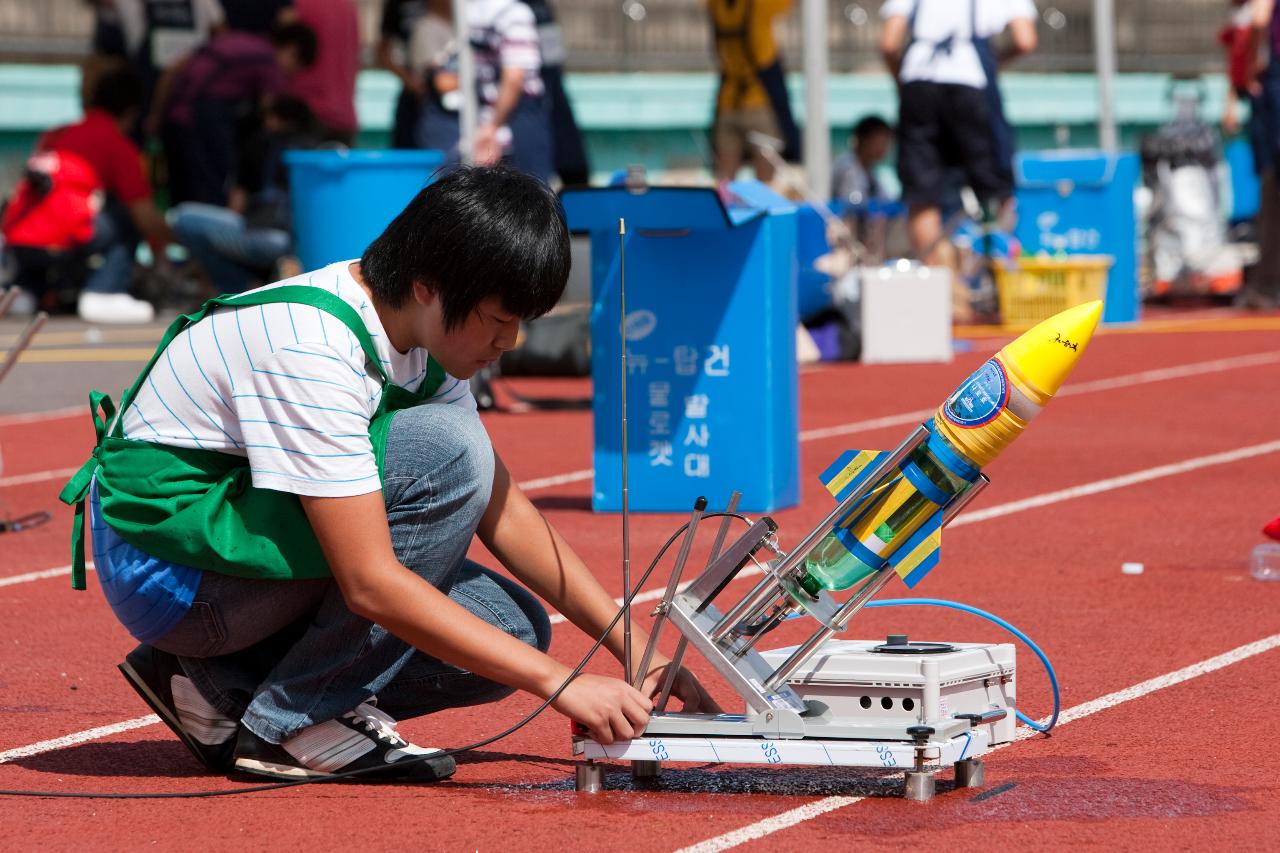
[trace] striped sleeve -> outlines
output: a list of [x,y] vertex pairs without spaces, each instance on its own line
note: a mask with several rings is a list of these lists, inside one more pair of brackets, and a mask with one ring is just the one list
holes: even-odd
[[502,68],[517,68],[530,72],[539,71],[541,63],[541,57],[534,15],[531,9],[523,3],[513,3],[497,15],[494,26],[499,35],[499,50]]
[[355,370],[357,356],[342,348],[306,342],[283,347],[255,362],[247,378],[237,384],[232,403],[238,416],[255,486],[307,496],[356,496],[381,489],[369,435],[369,422],[378,401],[377,393],[371,398],[364,374]]

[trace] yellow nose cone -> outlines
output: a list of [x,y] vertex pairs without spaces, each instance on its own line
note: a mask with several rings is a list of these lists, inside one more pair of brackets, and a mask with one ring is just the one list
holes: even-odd
[[1035,390],[1050,398],[1057,392],[1085,350],[1099,321],[1103,308],[1103,301],[1095,300],[1066,310],[1041,322],[1005,346],[1000,353],[1004,361],[1022,378],[1034,386]]

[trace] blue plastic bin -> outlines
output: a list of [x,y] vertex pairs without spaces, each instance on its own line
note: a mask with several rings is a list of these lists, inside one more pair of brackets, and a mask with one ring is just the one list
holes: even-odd
[[1104,323],[1135,322],[1139,316],[1140,301],[1137,273],[1137,224],[1132,194],[1139,178],[1139,157],[1133,152],[1110,153],[1094,150],[1060,150],[1019,154],[1015,160],[1016,191],[1018,222],[1014,232],[1025,253],[1111,255],[1115,260],[1108,277],[1103,318]]
[[1231,208],[1229,212],[1229,222],[1234,223],[1250,220],[1257,215],[1260,204],[1260,184],[1256,173],[1252,149],[1248,141],[1243,139],[1236,139],[1226,145],[1224,152],[1224,158],[1229,170],[1231,194]]
[[737,199],[727,207],[711,188],[653,188],[636,194],[622,187],[565,191],[562,197],[570,229],[591,233],[593,310],[591,325],[594,433],[594,510],[611,512],[621,508],[621,381],[619,217],[625,220],[628,389],[629,507],[638,511],[688,511],[698,496],[706,496],[713,507],[724,505],[733,491],[742,491],[741,508],[764,513],[799,502],[798,394],[795,354],[796,302],[796,210],[793,204],[753,181],[730,186]]
[[368,245],[430,180],[445,160],[442,152],[425,150],[294,150],[285,152],[284,161],[288,169],[296,252],[304,269],[310,270],[341,260],[359,257]]

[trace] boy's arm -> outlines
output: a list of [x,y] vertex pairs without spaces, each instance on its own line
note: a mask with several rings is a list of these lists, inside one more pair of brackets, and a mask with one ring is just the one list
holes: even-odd
[[[480,539],[505,567],[589,636],[598,638],[617,613],[618,606],[564,539],[512,480],[500,457],[495,452],[495,476],[491,500],[477,532]],[[691,674],[682,669],[673,687],[673,694],[682,700],[687,712],[717,712],[721,710]],[[651,696],[661,684],[661,676],[669,660],[660,654],[656,654],[641,690]],[[617,659],[623,660],[623,624],[619,620],[604,644]],[[638,662],[648,636],[641,628],[632,627],[633,661]]]
[[[427,654],[449,662],[487,678],[547,698],[569,676],[570,669],[472,614],[398,562],[393,550],[381,491],[350,497],[299,497],[348,607]],[[577,677],[552,704],[558,711],[587,726],[602,743],[633,737],[644,729],[653,704],[642,694],[619,680],[584,674]]]

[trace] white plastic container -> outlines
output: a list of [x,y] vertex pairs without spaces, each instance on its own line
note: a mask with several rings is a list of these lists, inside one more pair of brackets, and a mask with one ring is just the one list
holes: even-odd
[[1265,543],[1257,546],[1253,549],[1250,560],[1250,573],[1256,580],[1280,581],[1280,543]]

